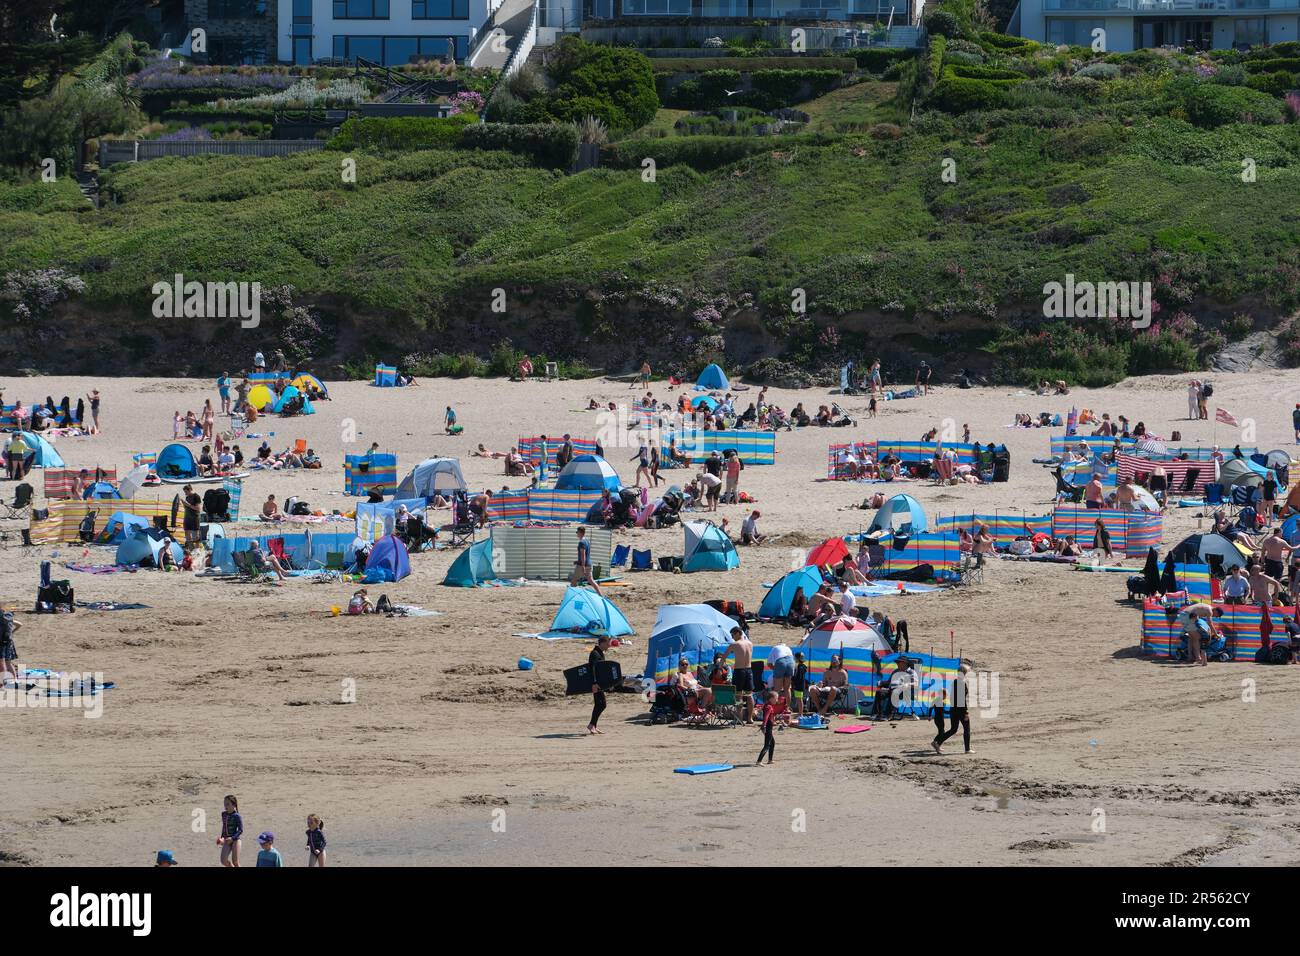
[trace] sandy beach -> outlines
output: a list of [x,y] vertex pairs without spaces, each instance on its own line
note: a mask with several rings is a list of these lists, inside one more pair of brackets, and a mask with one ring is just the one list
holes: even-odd
[[[1300,862],[1300,749],[1292,735],[1300,668],[1223,664],[1194,669],[1141,656],[1139,610],[1124,600],[1124,576],[994,560],[976,586],[883,599],[891,616],[909,621],[913,650],[958,651],[1000,679],[998,715],[973,718],[973,754],[930,752],[930,722],[877,723],[865,734],[782,731],[772,767],[750,768],[762,740],[754,729],[645,725],[646,705],[635,695],[612,695],[601,738],[584,735],[589,700],[564,697],[562,670],[586,660],[587,641],[543,642],[511,636],[546,629],[564,592],[559,585],[457,590],[439,585],[456,551],[415,555],[410,578],[370,590],[440,614],[406,619],[331,617],[356,586],[296,579],[279,588],[150,571],[91,576],[58,567],[64,561],[112,562],[112,550],[68,544],[24,549],[15,539],[24,522],[6,522],[0,557],[0,602],[30,610],[42,559],[74,584],[78,599],[141,602],[149,609],[47,616],[22,613],[17,643],[23,665],[102,674],[114,682],[97,720],[76,709],[2,711],[0,863],[145,866],[165,846],[186,865],[217,865],[215,835],[224,794],[238,794],[247,832],[245,861],[257,855],[251,833],[274,829],[287,866],[305,865],[304,818],[313,811],[324,819],[332,865],[553,864],[723,864],[776,860],[829,864],[1295,865]],[[856,507],[878,486],[825,481],[827,444],[855,439],[919,439],[929,428],[969,423],[975,441],[1006,443],[1012,452],[1011,481],[982,487],[908,484],[929,513],[1051,510],[1052,476],[1031,458],[1047,457],[1049,429],[1009,429],[1015,414],[1089,407],[1194,442],[1296,451],[1290,419],[1300,388],[1294,373],[1214,374],[1214,399],[1258,433],[1186,419],[1186,376],[1131,379],[1113,387],[1045,399],[1013,388],[937,389],[927,397],[887,403],[868,421],[864,396],[842,399],[857,427],[778,433],[776,466],[747,468],[740,487],[757,498],[769,544],[741,550],[741,568],[725,574],[628,574],[609,593],[638,631],[631,645],[613,651],[627,674],[639,674],[658,605],[734,597],[756,610],[769,584],[790,568],[791,551],[865,528],[874,513]],[[521,435],[595,434],[588,399],[629,403],[641,392],[603,381],[434,380],[405,390],[329,381],[331,396],[312,417],[258,421],[277,451],[301,437],[326,461],[323,470],[254,474],[244,483],[243,514],[254,515],[267,494],[301,497],[326,512],[355,506],[343,493],[342,457],[375,443],[398,454],[399,477],[428,455],[458,456],[470,488],[517,486],[499,462],[469,456],[478,443],[505,452]],[[6,378],[6,400],[103,392],[102,434],[55,443],[70,467],[127,466],[133,453],[157,451],[170,441],[172,410],[198,409],[217,392],[211,380]],[[616,538],[662,555],[682,553],[681,528],[617,533]],[[1196,508],[1167,512],[1162,551],[1199,527]],[[826,390],[769,391],[782,408],[830,403]],[[671,772],[683,763],[736,762],[736,771],[697,778]],[[630,484],[636,447],[609,448],[605,456]],[[756,644],[790,640],[800,632],[756,623]],[[442,435],[443,407],[454,404],[465,433]],[[721,505],[735,535],[750,506]],[[356,681],[356,702],[342,703],[346,680]],[[537,662],[530,672],[516,669],[521,654]]]

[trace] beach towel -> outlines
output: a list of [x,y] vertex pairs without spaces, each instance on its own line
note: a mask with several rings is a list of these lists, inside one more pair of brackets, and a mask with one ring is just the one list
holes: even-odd
[[861,725],[855,724],[853,725],[847,725],[840,727],[834,729],[834,733],[841,734],[854,734],[866,731],[871,729],[871,725]]
[[694,775],[699,775],[723,772],[733,769],[733,765],[727,764],[702,764],[676,768],[672,772],[681,774]]
[[104,601],[83,602],[77,601],[76,606],[84,609],[100,611],[109,611],[143,609],[149,609],[150,605],[139,603]]
[[111,565],[67,564],[65,566],[68,570],[92,574],[109,574],[121,572],[128,572],[133,573],[138,569],[135,567],[131,567]]

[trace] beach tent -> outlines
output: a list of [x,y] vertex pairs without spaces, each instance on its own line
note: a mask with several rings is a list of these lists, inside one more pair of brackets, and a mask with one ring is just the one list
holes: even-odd
[[1212,533],[1192,534],[1169,551],[1167,557],[1173,559],[1176,563],[1189,564],[1207,564],[1213,567],[1218,564],[1224,573],[1236,566],[1245,567],[1249,551],[1244,552],[1223,535]]
[[426,459],[415,466],[396,488],[395,498],[431,498],[438,494],[448,497],[455,491],[464,491],[466,487],[458,459],[446,457],[436,457]]
[[718,401],[707,395],[702,395],[691,399],[690,405],[697,410],[702,407],[706,408],[710,412],[714,411],[719,405]]
[[147,560],[155,567],[161,566],[161,555],[164,548],[170,548],[172,560],[177,567],[184,560],[184,552],[179,544],[161,533],[146,530],[134,532],[119,544],[115,557],[115,564],[122,566],[136,566]]
[[806,566],[818,568],[830,565],[837,565],[849,556],[850,552],[843,538],[839,537],[832,537],[812,549],[806,559]]
[[83,500],[92,500],[121,499],[122,497],[117,488],[115,488],[111,482],[103,481],[97,481],[88,486],[83,493]]
[[701,656],[708,661],[716,650],[726,650],[731,643],[730,632],[737,622],[707,605],[695,604],[691,605],[666,605],[659,608],[649,643],[645,675],[658,677],[663,671],[656,664],[661,659],[669,659],[669,672],[676,671],[678,659],[685,654],[695,663]]
[[1284,520],[1281,526],[1282,535],[1288,544],[1295,545],[1300,538],[1300,515],[1294,514]]
[[724,571],[739,566],[739,556],[730,538],[719,528],[709,521],[691,521],[684,524],[685,544],[682,572],[711,571]]
[[1237,486],[1249,486],[1253,487],[1261,485],[1268,470],[1243,459],[1232,458],[1220,465],[1218,482],[1225,491]]
[[474,587],[497,578],[494,566],[492,539],[488,537],[472,545],[460,554],[452,564],[442,583],[447,586],[462,587]]
[[268,386],[259,384],[254,386],[249,392],[247,399],[247,403],[260,411],[274,404],[275,400],[275,394]]
[[834,654],[841,648],[859,648],[876,651],[886,654],[892,653],[892,649],[880,634],[873,628],[862,620],[854,618],[837,617],[829,620],[809,632],[799,646],[802,650],[817,649],[830,649]]
[[567,632],[616,637],[634,634],[633,630],[622,611],[606,598],[594,591],[583,588],[568,587],[550,628],[551,633]]
[[409,556],[405,544],[395,536],[389,535],[375,543],[366,562],[364,579],[365,583],[378,583],[399,581],[410,574]]
[[299,373],[291,380],[291,385],[310,396],[314,391],[319,393],[320,397],[324,398],[328,397],[328,392],[323,382],[313,375],[309,373]]
[[1137,510],[1152,513],[1160,513],[1161,509],[1158,502],[1151,493],[1141,486],[1134,485],[1132,490],[1134,494],[1134,503]]
[[34,456],[33,461],[33,467],[52,468],[65,468],[65,463],[52,444],[38,434],[31,432],[21,432],[22,437]]
[[113,543],[120,544],[138,531],[142,531],[150,527],[150,522],[147,518],[126,512],[119,511],[113,513],[100,536],[100,540],[104,543]]
[[306,415],[314,414],[314,408],[309,398],[301,393],[295,386],[291,385],[286,387],[273,404],[272,411],[278,414],[283,412],[286,405],[293,399],[301,395],[303,399],[302,414]]
[[720,366],[714,362],[705,367],[697,380],[696,388],[704,390],[726,390],[730,388],[728,378]]
[[151,469],[149,465],[140,465],[132,470],[119,481],[118,489],[121,497],[125,499],[131,499],[135,497],[137,492],[144,486]]
[[770,618],[785,617],[788,613],[797,592],[802,591],[807,599],[816,593],[822,582],[822,575],[816,567],[805,567],[787,573],[771,587],[761,603],[758,613],[760,617]]
[[598,491],[606,489],[616,493],[621,487],[620,479],[611,465],[602,457],[593,455],[578,455],[561,470],[555,482],[555,490],[575,490]]
[[926,515],[921,505],[912,496],[905,494],[896,494],[888,499],[877,512],[868,530],[868,534],[880,531],[912,535],[928,531]]
[[159,454],[153,470],[160,478],[195,478],[198,473],[197,463],[190,447],[179,443],[173,443],[165,447]]
[[395,366],[389,366],[379,362],[375,367],[375,374],[374,385],[378,387],[395,387],[397,384],[397,371]]

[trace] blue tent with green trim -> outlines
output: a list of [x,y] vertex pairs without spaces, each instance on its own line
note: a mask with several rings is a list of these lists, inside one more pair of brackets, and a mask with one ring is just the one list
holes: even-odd
[[605,597],[585,588],[568,587],[550,628],[552,634],[567,633],[575,636],[590,635],[606,635],[613,637],[634,634],[633,630],[622,611]]
[[805,567],[787,573],[771,587],[761,603],[758,613],[760,617],[775,618],[784,617],[788,615],[796,594],[801,590],[808,600],[817,592],[823,580],[820,570],[815,567]]
[[458,556],[449,569],[442,583],[447,586],[464,587],[475,587],[498,578],[494,569],[492,541],[490,537],[472,545]]

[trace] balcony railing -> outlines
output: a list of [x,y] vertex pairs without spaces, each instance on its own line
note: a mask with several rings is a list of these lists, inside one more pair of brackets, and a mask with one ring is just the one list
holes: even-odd
[[1224,14],[1295,11],[1300,9],[1300,0],[1044,0],[1044,10],[1049,13],[1066,12],[1094,13],[1099,12],[1112,12],[1139,15],[1190,15],[1209,13]]

